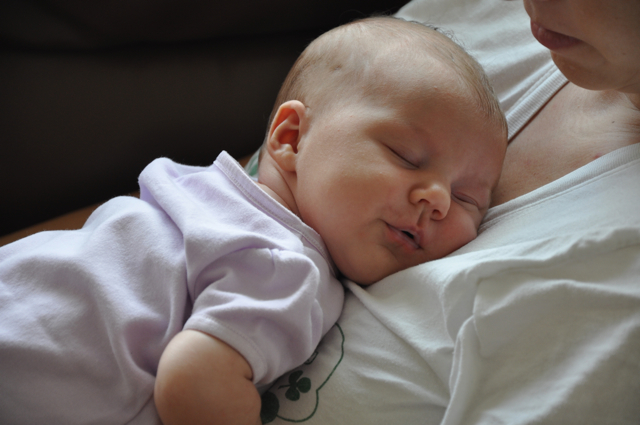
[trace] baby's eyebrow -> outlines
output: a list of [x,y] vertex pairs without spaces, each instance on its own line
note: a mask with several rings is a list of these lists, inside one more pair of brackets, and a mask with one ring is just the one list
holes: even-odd
[[426,132],[426,128],[422,128],[421,123],[417,123],[405,116],[384,115],[379,117],[376,121],[380,127],[390,127],[395,132],[412,135],[412,137],[421,137]]
[[472,176],[469,176],[459,184],[459,188],[464,188],[472,193],[477,202],[480,209],[488,208],[490,204],[494,189],[492,183],[488,181],[484,175],[476,175]]
[[381,123],[381,131],[384,138],[407,148],[430,146],[429,142],[430,138],[428,132],[411,123],[397,120],[390,120],[389,122]]

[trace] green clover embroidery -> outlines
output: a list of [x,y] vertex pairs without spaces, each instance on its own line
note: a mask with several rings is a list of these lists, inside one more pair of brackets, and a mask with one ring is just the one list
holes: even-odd
[[262,397],[262,406],[260,414],[262,424],[267,424],[275,420],[278,414],[279,408],[279,401],[276,395],[271,392],[266,392]]
[[[315,405],[312,412],[308,416],[298,419],[284,417],[279,414],[280,404],[277,395],[270,391],[265,392],[262,396],[262,407],[260,415],[263,424],[267,424],[272,422],[277,418],[287,422],[298,423],[305,422],[315,415],[317,409],[320,401],[319,396],[320,391],[330,379],[342,361],[344,356],[344,350],[345,336],[340,325],[336,323],[335,327],[338,331],[341,337],[339,358],[326,378],[315,390]],[[305,373],[301,370],[297,370],[288,376],[289,385],[280,385],[277,390],[287,388],[285,395],[286,399],[293,401],[298,401],[301,397],[301,393],[306,393],[310,391],[312,386],[312,380],[306,377],[301,376]],[[318,352],[316,351],[303,365],[309,365],[316,359]]]
[[292,401],[297,401],[300,397],[300,393],[307,393],[311,388],[311,380],[305,377],[300,379],[303,374],[303,371],[298,371],[294,372],[289,375],[289,385],[281,385],[278,389],[289,387],[285,394],[286,398]]

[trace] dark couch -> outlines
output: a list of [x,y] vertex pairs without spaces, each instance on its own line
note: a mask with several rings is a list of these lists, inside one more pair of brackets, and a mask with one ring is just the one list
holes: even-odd
[[96,2],[83,0],[3,0],[0,4],[0,158],[0,236],[99,201],[137,190],[137,174],[154,158],[164,155],[182,163],[208,166],[223,148],[238,158],[252,153],[261,143],[274,98],[291,64],[308,42],[330,27],[374,13],[393,13],[408,0],[282,0],[262,1],[240,0],[229,2],[188,0],[180,1],[119,0]]

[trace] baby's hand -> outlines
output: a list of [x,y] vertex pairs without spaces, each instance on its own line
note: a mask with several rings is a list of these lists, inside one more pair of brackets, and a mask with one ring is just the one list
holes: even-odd
[[157,409],[164,425],[201,424],[260,424],[260,397],[252,381],[252,370],[243,356],[221,340],[201,332],[192,330],[185,330],[176,335],[171,341],[163,353],[158,368],[154,397]]

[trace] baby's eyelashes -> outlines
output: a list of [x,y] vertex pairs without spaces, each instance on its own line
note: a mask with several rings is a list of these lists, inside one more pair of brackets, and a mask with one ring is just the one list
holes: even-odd
[[477,208],[479,208],[479,203],[473,198],[464,194],[457,193],[453,193],[453,197],[462,202],[466,204],[469,204]]
[[395,149],[389,146],[387,146],[387,147],[394,155],[408,166],[408,167],[413,168],[419,168],[419,165],[415,162],[417,161],[412,161],[406,153],[402,153]]

